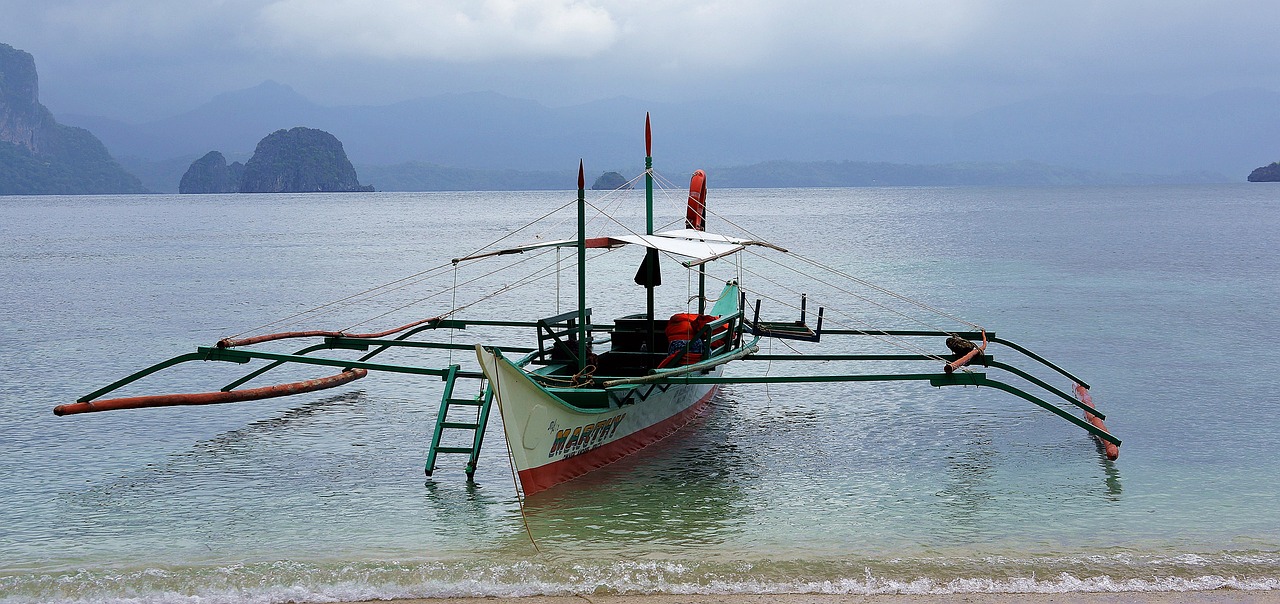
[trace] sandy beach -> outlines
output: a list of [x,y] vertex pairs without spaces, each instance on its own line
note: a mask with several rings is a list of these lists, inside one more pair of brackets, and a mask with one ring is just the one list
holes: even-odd
[[[1210,591],[1172,592],[1065,593],[1061,594],[968,594],[916,595],[869,595],[778,594],[760,595],[609,595],[537,596],[510,599],[500,598],[457,598],[394,600],[398,604],[476,604],[508,599],[509,604],[932,604],[936,603],[1005,604],[1012,602],[1035,604],[1113,604],[1118,603],[1151,604],[1181,604],[1280,603],[1280,591],[1247,591],[1222,589]],[[364,602],[351,604],[374,604]]]

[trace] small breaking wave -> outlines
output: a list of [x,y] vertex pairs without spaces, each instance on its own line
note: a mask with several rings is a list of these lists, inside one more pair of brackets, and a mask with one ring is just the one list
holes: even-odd
[[443,561],[320,563],[285,561],[224,565],[72,571],[0,575],[0,603],[131,604],[273,604],[289,602],[340,602],[410,598],[551,596],[581,594],[658,594],[687,595],[803,593],[833,595],[1049,594],[1061,593],[1188,592],[1224,589],[1247,591],[1280,590],[1280,554],[1264,552],[1154,556],[1123,555],[1052,558],[945,558],[880,561],[737,561],[719,562],[660,560],[587,562],[581,560]]

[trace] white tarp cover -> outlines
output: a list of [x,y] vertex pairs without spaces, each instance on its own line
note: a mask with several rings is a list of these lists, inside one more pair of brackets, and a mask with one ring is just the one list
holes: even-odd
[[642,246],[691,258],[696,261],[701,262],[737,252],[743,249],[743,245],[724,241],[696,240],[664,235],[634,235],[612,236],[608,238],[618,241]]
[[690,229],[681,229],[677,230],[664,231],[656,234],[662,236],[696,240],[725,242],[739,244],[749,244],[752,240],[731,237],[723,235]]
[[[607,247],[628,244],[639,245],[682,256],[693,259],[683,264],[690,266],[699,264],[741,251],[745,245],[763,245],[777,249],[783,249],[766,243],[689,229],[679,229],[651,235],[625,235],[594,238],[589,238],[589,247],[606,247],[602,243],[607,241]],[[491,251],[455,260],[455,262],[511,253],[517,253],[547,247],[571,247],[577,244],[575,238],[534,243],[498,251]]]

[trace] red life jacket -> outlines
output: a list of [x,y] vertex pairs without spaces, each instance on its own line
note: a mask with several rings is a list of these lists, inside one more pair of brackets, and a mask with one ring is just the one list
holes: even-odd
[[[696,363],[702,360],[705,352],[700,343],[691,347],[697,352],[690,351],[690,342],[699,331],[709,323],[714,321],[716,317],[691,313],[678,313],[671,316],[665,330],[669,345],[668,356],[659,364],[659,368],[665,367],[674,362],[677,355],[684,349],[685,352],[680,364],[685,365]],[[724,325],[716,329],[716,334],[723,334],[727,331]],[[720,340],[713,339],[713,346],[721,344],[724,336],[720,335]]]

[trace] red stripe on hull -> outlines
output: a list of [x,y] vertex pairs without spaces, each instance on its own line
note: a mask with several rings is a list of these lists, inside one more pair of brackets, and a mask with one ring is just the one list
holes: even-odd
[[612,463],[674,433],[703,414],[707,404],[719,387],[713,387],[705,396],[686,409],[660,422],[585,453],[538,467],[518,472],[523,492],[528,496]]

